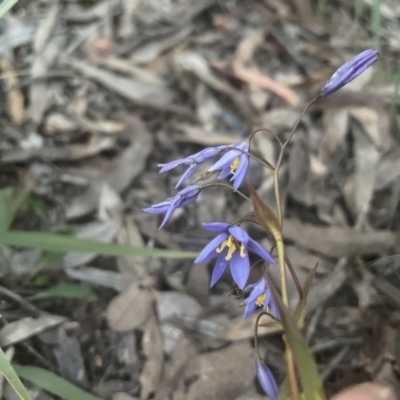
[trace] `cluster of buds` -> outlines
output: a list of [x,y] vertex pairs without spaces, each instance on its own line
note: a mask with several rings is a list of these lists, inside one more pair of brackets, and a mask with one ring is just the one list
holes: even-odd
[[[207,244],[195,260],[196,264],[205,263],[216,257],[211,279],[211,286],[215,285],[220,279],[229,264],[233,281],[244,292],[244,318],[248,317],[259,308],[276,320],[280,321],[280,312],[270,286],[270,281],[267,274],[269,264],[276,264],[275,260],[267,250],[249,236],[247,232],[239,224],[245,220],[241,218],[239,223],[214,222],[202,224],[204,228],[209,231],[216,232],[216,237]],[[238,189],[245,179],[248,171],[250,153],[250,143],[253,133],[249,138],[241,141],[231,146],[210,147],[190,156],[159,165],[161,173],[168,171],[180,166],[188,167],[177,183],[176,188],[180,187],[189,179],[200,164],[219,158],[206,172],[210,173],[219,172],[218,180],[230,177],[233,190],[240,193]],[[309,104],[301,115],[302,116],[311,104],[320,98],[330,95],[357,77],[375,62],[379,56],[378,52],[374,50],[366,50],[339,68],[325,85],[317,98]],[[178,192],[174,197],[145,209],[145,212],[156,214],[165,213],[160,229],[167,223],[176,209],[194,202],[198,197],[201,191],[210,185],[201,186],[197,184],[191,184]],[[265,393],[272,399],[277,399],[279,393],[277,384],[270,370],[260,358],[255,366],[258,379]],[[264,263],[264,274],[259,281],[249,284],[250,267],[249,251],[258,256]],[[279,141],[281,148],[280,161],[286,147],[293,135],[300,120],[299,118],[288,140],[283,144]],[[279,261],[281,266],[285,269],[284,257],[280,257]],[[275,169],[275,180],[280,164],[279,160]],[[277,196],[277,209],[280,209],[280,200]],[[281,216],[281,210],[279,210],[277,221]],[[283,241],[280,252],[283,252]]]

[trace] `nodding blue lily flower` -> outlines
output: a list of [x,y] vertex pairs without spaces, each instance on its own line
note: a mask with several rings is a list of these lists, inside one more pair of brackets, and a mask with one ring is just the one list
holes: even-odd
[[249,237],[247,233],[240,227],[220,222],[202,224],[205,229],[219,233],[201,252],[196,259],[194,263],[203,263],[208,261],[217,256],[217,260],[213,271],[211,281],[211,287],[220,279],[228,263],[230,263],[231,272],[233,279],[241,290],[243,289],[248,279],[250,271],[250,265],[248,249],[252,250],[268,263],[276,263],[267,251],[255,241]]
[[[210,172],[217,171],[221,171],[218,179],[224,179],[230,175],[232,175],[231,181],[233,181],[233,188],[238,189],[241,184],[246,176],[249,164],[249,155],[241,151],[238,151],[232,148],[230,148],[209,170]],[[240,142],[233,146],[238,149],[242,150],[248,153],[250,146],[249,142],[247,139]]]
[[159,229],[160,229],[167,223],[175,209],[182,207],[190,203],[194,202],[197,198],[201,190],[201,187],[197,185],[192,185],[187,187],[179,192],[172,198],[160,203],[155,204],[150,207],[143,209],[143,211],[151,214],[166,213],[166,214]]
[[183,165],[189,166],[189,167],[179,180],[175,188],[179,187],[190,177],[200,164],[212,159],[221,153],[221,151],[227,146],[222,146],[218,147],[208,147],[197,153],[184,158],[172,161],[168,163],[162,164],[157,165],[161,167],[160,172],[161,173],[168,171],[176,167]]
[[250,294],[248,296],[243,302],[245,309],[243,318],[248,318],[258,307],[262,307],[266,311],[270,310],[275,317],[279,319],[280,317],[279,311],[276,305],[267,281],[263,276],[258,282],[246,286],[243,291]]
[[259,381],[262,388],[268,397],[272,400],[276,400],[279,395],[279,391],[278,386],[275,379],[272,374],[271,370],[267,366],[262,360],[258,360],[256,366],[257,377]]
[[379,52],[373,49],[369,49],[362,52],[349,61],[344,64],[336,70],[336,71],[332,76],[327,82],[319,94],[323,97],[325,97],[335,92],[344,86],[352,81],[364,72],[368,68],[378,60],[379,56]]

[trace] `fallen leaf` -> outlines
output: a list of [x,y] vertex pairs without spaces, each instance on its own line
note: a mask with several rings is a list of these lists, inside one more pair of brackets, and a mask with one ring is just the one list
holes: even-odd
[[106,313],[107,320],[110,328],[118,332],[122,332],[132,330],[143,324],[149,317],[153,300],[153,296],[148,288],[144,287],[139,282],[134,282],[122,293],[113,299],[109,304]]
[[0,330],[0,346],[5,347],[23,341],[48,329],[56,326],[67,320],[67,318],[60,316],[47,314],[37,317],[39,318],[26,317],[6,325]]
[[[103,187],[106,182],[114,191],[119,193],[125,189],[131,182],[136,177],[141,173],[145,165],[148,156],[152,150],[153,146],[153,139],[142,120],[137,117],[123,115],[120,118],[122,121],[132,133],[132,141],[130,146],[124,151],[120,155],[112,169],[103,175],[99,174],[98,168],[96,168],[96,177],[91,177],[91,183],[89,189],[83,195],[76,198],[67,206],[66,211],[67,218],[76,218],[86,214],[92,211],[96,208]],[[81,176],[82,172],[81,168],[68,171],[73,175]]]
[[180,399],[189,400],[235,400],[240,394],[245,392],[254,378],[255,372],[255,364],[254,351],[248,341],[243,341],[239,343],[233,344],[222,350],[202,354],[192,359],[184,370],[181,376],[181,384],[179,390],[173,393],[172,399],[176,400]]
[[283,233],[285,238],[293,241],[299,246],[334,258],[347,257],[355,255],[374,254],[384,251],[399,244],[400,233],[381,230],[371,230],[362,231],[346,226],[315,226],[307,223],[303,223],[295,219],[286,219],[283,228]]
[[153,314],[148,321],[143,335],[142,344],[143,352],[146,357],[146,361],[140,375],[141,391],[140,399],[145,400],[157,389],[160,383],[162,375],[164,362],[163,345],[163,338],[159,322],[156,317],[154,311]]
[[18,86],[19,82],[18,76],[15,69],[9,60],[3,57],[0,57],[0,67],[2,70],[4,82],[6,83],[7,87],[6,93],[7,95],[7,104],[8,112],[12,122],[19,126],[24,120],[25,116],[24,97],[21,91]]

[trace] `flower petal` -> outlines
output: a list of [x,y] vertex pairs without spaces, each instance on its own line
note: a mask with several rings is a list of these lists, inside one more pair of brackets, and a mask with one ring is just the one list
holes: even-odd
[[279,390],[276,382],[270,370],[262,360],[258,360],[256,366],[257,376],[262,388],[267,395],[273,400],[277,399],[279,394]]
[[215,171],[220,170],[228,166],[242,153],[236,150],[230,150],[219,159],[208,171]]
[[230,267],[233,280],[234,280],[240,289],[244,288],[247,282],[249,276],[250,270],[250,264],[248,256],[247,249],[245,249],[245,257],[241,257],[239,251],[234,252],[230,263]]
[[200,253],[194,262],[194,263],[198,264],[203,263],[208,261],[212,258],[216,256],[216,249],[222,242],[228,238],[228,237],[227,233],[222,233],[214,238],[213,240],[208,243]]
[[231,226],[228,228],[228,232],[237,240],[242,243],[246,246],[250,238],[249,237],[247,233],[243,229],[238,226]]
[[210,231],[221,232],[226,232],[229,226],[231,226],[227,223],[221,222],[213,222],[211,223],[203,223],[203,227],[208,230]]
[[176,188],[180,187],[187,179],[191,176],[198,166],[197,162],[190,165],[190,166],[181,177],[175,187]]
[[211,279],[211,282],[210,287],[214,286],[215,284],[220,278],[224,272],[228,262],[225,258],[227,254],[227,252],[225,249],[219,256],[214,267]]
[[275,261],[269,253],[260,245],[255,241],[253,239],[249,238],[247,245],[248,248],[257,254],[266,261],[272,264],[275,264]]
[[248,170],[249,162],[248,157],[245,155],[241,157],[239,166],[237,170],[234,174],[231,180],[232,181],[233,179],[233,188],[237,190],[242,183],[246,176]]
[[255,302],[250,302],[252,303],[246,304],[245,310],[243,315],[243,319],[245,319],[249,317],[257,308],[257,306]]
[[186,163],[188,159],[184,158],[182,159],[175,160],[167,163],[162,164],[158,164],[158,168],[159,166],[161,168],[159,172],[160,173],[162,173],[168,171]]

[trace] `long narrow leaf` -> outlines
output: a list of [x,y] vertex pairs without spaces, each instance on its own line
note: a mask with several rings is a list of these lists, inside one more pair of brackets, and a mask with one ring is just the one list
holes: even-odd
[[26,366],[14,365],[14,368],[17,374],[22,378],[31,382],[32,383],[65,400],[101,400],[100,398],[84,391],[62,378],[53,373],[41,368],[32,366]]
[[17,0],[3,0],[1,4],[0,5],[0,18],[1,18],[19,1]]
[[2,349],[0,347],[0,371],[4,376],[15,391],[22,400],[32,400],[28,392],[22,383],[16,372],[8,360]]
[[308,347],[304,339],[293,318],[290,314],[288,310],[284,305],[275,287],[271,281],[270,286],[276,303],[279,309],[281,316],[281,320],[284,327],[284,331],[295,359],[297,365],[304,394],[304,400],[324,400],[325,398],[321,379],[316,364]]
[[59,234],[47,233],[11,231],[13,232],[0,232],[0,245],[11,245],[24,247],[35,248],[58,252],[78,252],[117,256],[131,256],[169,258],[195,258],[197,253],[181,251],[156,249],[144,247],[135,247],[128,245],[122,245],[77,238]]

